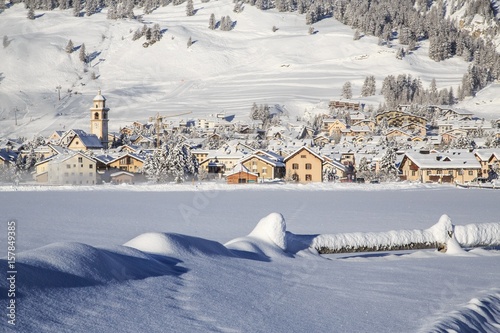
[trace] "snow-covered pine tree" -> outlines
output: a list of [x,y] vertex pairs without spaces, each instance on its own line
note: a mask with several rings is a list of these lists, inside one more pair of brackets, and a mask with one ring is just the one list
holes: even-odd
[[138,28],[134,33],[132,37],[133,42],[134,41],[140,39],[142,36],[142,30]]
[[68,42],[68,43],[65,48],[65,51],[70,54],[74,51],[74,45],[71,39]]
[[35,15],[33,7],[33,6],[34,5],[30,6],[28,10],[27,17],[28,19],[33,20],[35,19]]
[[152,28],[151,31],[151,40],[156,42],[159,41],[160,41],[162,35],[161,32],[161,28],[159,24],[157,23],[155,23]]
[[96,12],[97,10],[98,5],[96,1],[97,0],[86,0],[85,3],[85,14],[86,16],[90,16]]
[[88,56],[86,52],[85,44],[83,42],[80,48],[79,55],[80,62],[81,61],[86,64],[88,61]]
[[375,95],[376,91],[376,86],[375,77],[372,75],[366,77],[365,78],[361,91],[361,96],[366,97]]
[[186,9],[186,15],[189,16],[193,16],[194,14],[194,9],[193,0],[187,0]]
[[380,164],[380,172],[383,179],[387,181],[392,181],[397,180],[398,174],[398,170],[396,166],[396,149],[392,147],[389,147],[381,159]]
[[107,19],[111,19],[114,20],[118,19],[118,14],[116,2],[113,0],[109,2],[107,14]]
[[172,141],[168,144],[166,144],[155,150],[152,155],[148,155],[144,164],[143,171],[148,179],[156,183],[165,182],[171,180],[178,182],[182,182],[191,177],[195,177],[198,173],[198,163],[196,158],[191,152],[190,148],[181,141]]
[[355,41],[360,39],[361,37],[360,31],[357,29],[356,29],[353,37],[353,41],[354,39]]
[[348,82],[345,82],[342,88],[342,97],[347,99],[351,99],[352,97],[352,86],[350,81],[346,81]]
[[81,0],[74,0],[73,3],[73,14],[75,17],[79,17],[81,12],[82,8]]
[[216,21],[214,13],[211,13],[209,20],[209,29],[214,30],[216,27]]
[[192,39],[190,36],[187,42],[187,46],[188,48],[191,47],[192,43]]

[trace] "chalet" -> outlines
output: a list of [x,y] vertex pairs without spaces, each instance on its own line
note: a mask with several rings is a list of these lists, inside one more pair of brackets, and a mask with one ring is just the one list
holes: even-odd
[[481,173],[480,177],[487,178],[492,170],[499,170],[500,166],[500,147],[495,149],[479,149],[474,152],[474,154],[481,166]]
[[241,164],[237,164],[226,176],[226,180],[228,184],[237,184],[252,183],[256,183],[258,180],[258,174],[249,171],[246,167]]
[[432,153],[406,152],[399,166],[399,170],[402,175],[402,179],[412,181],[444,183],[459,182],[459,183],[470,182],[481,175],[481,166],[479,162],[473,154],[467,150],[452,150],[441,153],[437,152]]
[[285,158],[284,160],[286,167],[287,176],[291,179],[298,182],[321,182],[323,173],[322,166],[325,159],[309,148],[304,146],[299,148]]
[[362,106],[360,103],[350,102],[334,100],[332,101],[330,101],[329,106],[330,109],[347,109],[357,111],[361,110]]
[[323,134],[319,134],[313,138],[313,141],[316,146],[318,146],[322,147],[330,143],[331,141],[331,139]]
[[112,184],[134,184],[134,174],[124,171],[119,171],[111,174],[110,175],[110,180]]
[[[338,180],[342,181],[346,179],[347,179],[347,172],[348,170],[346,166],[341,163],[334,160],[325,158],[324,162],[323,163],[323,174],[326,175],[326,179],[323,179],[323,181],[331,181]],[[329,175],[334,175],[334,178],[333,178]]]
[[250,155],[241,159],[239,163],[252,172],[258,175],[258,177],[264,180],[268,180],[279,179],[284,178],[286,173],[285,164],[281,156],[272,152],[264,151],[256,151]]
[[199,164],[199,169],[204,169],[210,173],[223,173],[227,170],[232,170],[236,164],[237,165],[241,158],[245,156],[243,153],[220,150],[215,151],[210,151],[209,155]]
[[323,119],[323,123],[322,130],[327,133],[331,136],[335,134],[340,134],[343,130],[347,129],[347,125],[345,121],[344,120],[336,119]]
[[361,126],[368,127],[370,131],[374,131],[376,127],[376,123],[372,120],[366,119],[358,121],[353,121],[353,126]]
[[375,118],[378,125],[384,122],[390,127],[394,127],[399,128],[406,125],[410,124],[414,124],[415,127],[419,125],[425,127],[428,121],[423,117],[418,116],[405,112],[397,110],[391,110],[389,111],[385,111],[377,114]]
[[130,173],[141,173],[145,162],[145,156],[130,152],[126,152],[118,154],[107,154],[95,156],[96,161],[98,170],[102,170],[115,169],[129,172]]
[[60,144],[62,138],[65,132],[65,131],[56,130],[48,137],[48,141],[54,144]]

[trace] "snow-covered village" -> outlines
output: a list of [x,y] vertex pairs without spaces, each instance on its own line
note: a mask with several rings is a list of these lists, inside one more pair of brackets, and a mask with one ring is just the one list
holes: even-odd
[[[477,119],[472,112],[430,105],[424,110],[412,110],[411,106],[399,105],[395,108],[377,112],[372,108],[366,111],[364,104],[342,101],[329,101],[327,112],[313,115],[306,114],[300,119],[290,120],[279,106],[253,105],[246,120],[229,113],[217,113],[201,119],[187,118],[171,121],[158,114],[144,122],[136,121],[116,131],[109,131],[113,113],[107,105],[107,100],[99,90],[88,110],[89,125],[87,129],[56,130],[48,137],[39,136],[32,140],[3,139],[0,153],[3,181],[26,182],[53,185],[92,185],[106,183],[173,182],[223,180],[230,184],[257,183],[282,181],[303,183],[312,182],[355,182],[359,183],[403,180],[421,182],[472,184],[496,183],[500,170],[500,120]],[[429,123],[425,116],[430,113],[435,117]]]
[[0,196],[0,332],[163,332],[478,332],[497,333],[500,329],[500,3],[496,0],[417,0],[396,2],[389,0],[116,0],[110,1],[0,0]]

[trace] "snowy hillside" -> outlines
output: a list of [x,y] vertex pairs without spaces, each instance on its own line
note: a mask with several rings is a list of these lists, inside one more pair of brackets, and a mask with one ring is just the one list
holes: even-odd
[[[232,1],[195,2],[196,15],[187,18],[185,5],[161,7],[140,20],[106,20],[106,9],[94,15],[77,18],[71,15],[71,10],[40,12],[35,20],[27,20],[24,5],[17,4],[0,14],[0,30],[7,39],[7,45],[0,49],[0,136],[31,136],[37,133],[47,134],[56,129],[80,128],[87,129],[89,103],[100,87],[110,106],[110,130],[115,131],[134,120],[144,121],[158,112],[164,115],[192,113],[183,117],[195,117],[224,111],[247,119],[252,103],[284,105],[291,116],[323,106],[327,100],[340,98],[342,84],[351,80],[355,100],[377,105],[384,100],[381,95],[360,99],[361,86],[366,75],[374,75],[377,80],[377,92],[381,87],[383,78],[388,75],[410,74],[421,79],[426,88],[434,77],[439,89],[452,87],[456,90],[467,67],[466,63],[458,58],[435,62],[428,57],[428,45],[425,41],[420,48],[402,60],[396,60],[397,43],[391,48],[377,45],[377,37],[364,37],[357,41],[353,40],[354,30],[331,18],[315,23],[315,34],[309,35],[304,14],[278,12],[274,10],[261,11],[246,4],[242,13],[234,14]],[[150,26],[157,22],[164,32],[162,40],[147,48],[143,48],[144,37],[133,42],[134,31],[146,24]],[[487,102],[490,107],[483,109],[475,99],[463,106],[472,106],[474,112],[487,118],[497,118],[497,94],[493,92]],[[76,51],[67,55],[65,48],[70,38],[77,49],[83,42],[93,58],[86,74]],[[213,12],[217,19],[228,14],[235,23],[233,31],[208,30],[209,17]],[[58,100],[57,86],[61,86],[61,101]],[[191,37],[195,44],[188,48],[187,41]],[[92,81],[92,72],[98,78]]]

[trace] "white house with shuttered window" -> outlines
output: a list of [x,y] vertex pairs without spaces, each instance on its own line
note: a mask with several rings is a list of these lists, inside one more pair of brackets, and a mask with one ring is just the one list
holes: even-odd
[[81,152],[70,151],[54,156],[47,164],[48,184],[57,185],[95,185],[97,180],[96,165],[96,161]]

